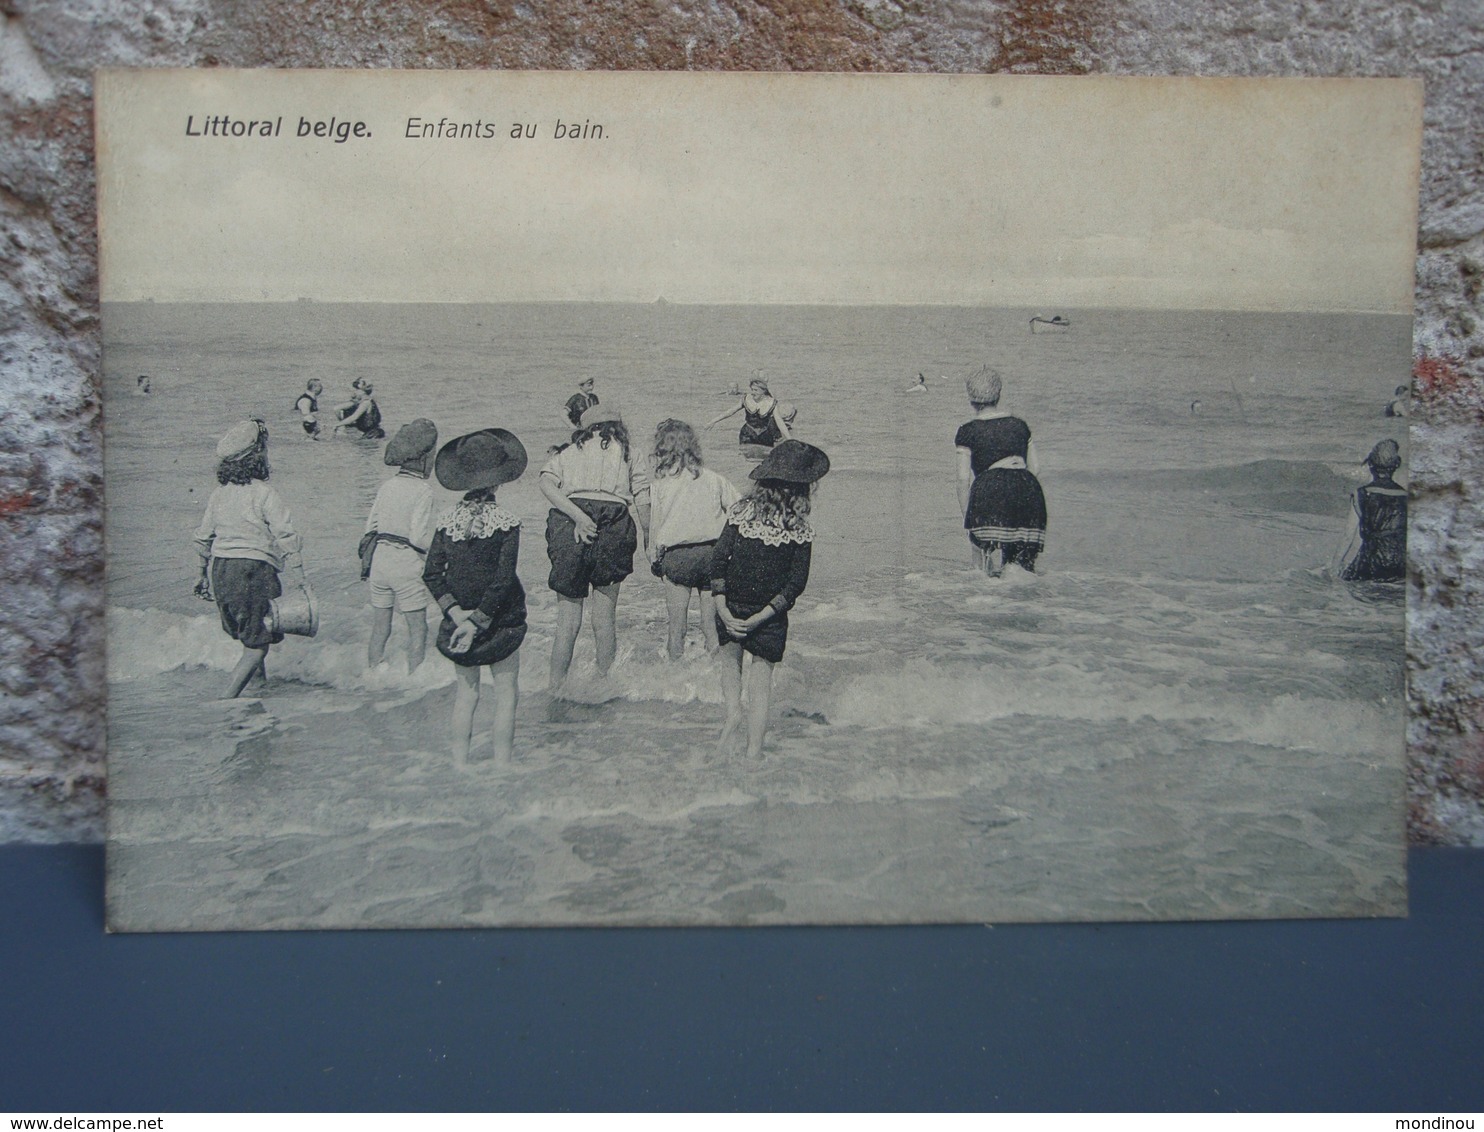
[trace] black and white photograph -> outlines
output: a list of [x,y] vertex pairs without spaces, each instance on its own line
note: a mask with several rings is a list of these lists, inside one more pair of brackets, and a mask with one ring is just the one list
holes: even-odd
[[108,602],[108,927],[116,931],[584,925],[733,925],[1250,919],[1406,915],[1404,767],[1407,432],[1422,88],[1411,80],[1227,80],[994,76],[158,71],[102,71],[97,88]]

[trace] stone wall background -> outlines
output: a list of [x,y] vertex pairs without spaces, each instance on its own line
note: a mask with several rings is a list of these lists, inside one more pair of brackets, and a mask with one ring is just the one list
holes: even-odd
[[1484,270],[1484,3],[1375,0],[899,0],[383,0],[0,0],[0,562],[0,841],[96,840],[102,836],[105,777],[99,337],[91,123],[91,71],[101,66],[804,70],[1423,77],[1428,84],[1417,266],[1409,606],[1409,830],[1413,842],[1484,845],[1484,632],[1480,566],[1484,564],[1484,333],[1479,322]]

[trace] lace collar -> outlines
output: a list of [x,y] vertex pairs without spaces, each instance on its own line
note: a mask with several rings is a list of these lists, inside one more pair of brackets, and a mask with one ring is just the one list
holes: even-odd
[[487,538],[498,532],[512,530],[520,525],[520,520],[492,502],[471,502],[463,500],[441,518],[437,526],[454,542]]
[[803,545],[812,542],[814,533],[808,523],[801,521],[801,529],[791,530],[779,526],[775,523],[757,519],[750,505],[745,504],[736,510],[729,520],[743,537],[758,540],[769,546],[775,547],[790,543]]

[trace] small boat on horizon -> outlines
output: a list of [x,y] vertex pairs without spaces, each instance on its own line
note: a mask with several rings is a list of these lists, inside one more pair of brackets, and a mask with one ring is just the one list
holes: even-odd
[[1044,318],[1040,316],[1034,316],[1029,320],[1031,333],[1043,333],[1064,332],[1070,329],[1071,322],[1063,316],[1058,314],[1049,318]]

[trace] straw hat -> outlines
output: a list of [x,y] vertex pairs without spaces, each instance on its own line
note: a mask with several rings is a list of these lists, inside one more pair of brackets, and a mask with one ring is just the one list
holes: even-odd
[[599,405],[593,405],[584,411],[580,418],[580,427],[585,429],[595,424],[609,421],[622,422],[621,414],[616,407]]
[[224,459],[240,457],[258,447],[261,440],[266,439],[266,430],[258,420],[243,420],[232,427],[219,441],[216,447],[217,458]]
[[448,490],[467,491],[498,486],[519,478],[527,467],[528,458],[523,444],[509,430],[490,428],[455,438],[442,447],[435,458],[435,474],[439,483]]
[[437,443],[437,429],[433,422],[425,418],[419,418],[402,426],[392,440],[387,444],[384,454],[384,464],[400,466],[418,460],[434,449]]
[[790,439],[781,442],[751,471],[750,476],[753,480],[771,479],[794,483],[807,484],[817,482],[828,473],[830,464],[828,456],[819,448],[801,441]]

